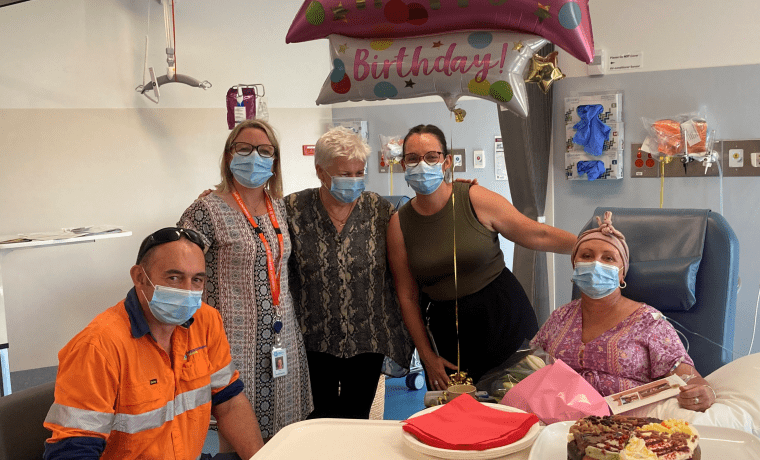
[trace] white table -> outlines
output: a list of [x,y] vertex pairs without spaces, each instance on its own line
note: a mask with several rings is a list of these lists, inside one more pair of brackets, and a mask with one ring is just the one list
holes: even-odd
[[[320,419],[298,422],[286,427],[276,434],[251,460],[299,460],[303,459],[316,460],[442,460],[441,458],[428,456],[412,450],[402,439],[402,421],[330,419]],[[760,438],[736,429],[695,425],[700,434],[700,443],[703,459],[727,459],[760,460]],[[541,460],[564,460],[566,456],[567,433],[573,422],[561,422],[542,427],[532,446],[521,451],[502,457],[498,460],[528,460],[532,447],[535,457]]]
[[9,366],[9,346],[7,332],[7,326],[5,310],[4,293],[2,277],[2,258],[11,252],[18,249],[35,248],[90,242],[105,239],[130,236],[132,232],[126,231],[106,233],[80,236],[71,238],[54,239],[0,244],[0,396],[11,394],[11,386]]
[[[324,459],[335,460],[440,460],[442,459],[416,452],[406,445],[402,439],[402,421],[333,419],[318,419],[294,423],[280,430],[251,460],[265,459],[270,460]],[[499,458],[501,460],[527,460],[531,449],[527,449]]]

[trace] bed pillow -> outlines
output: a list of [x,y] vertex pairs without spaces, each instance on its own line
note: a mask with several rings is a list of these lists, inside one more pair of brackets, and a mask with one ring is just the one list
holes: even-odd
[[705,377],[717,394],[717,402],[703,413],[680,408],[677,399],[672,398],[628,412],[625,415],[657,417],[661,419],[674,418],[681,418],[693,424],[715,426],[738,429],[760,437],[760,385],[757,385],[757,379],[760,374],[760,353],[755,353],[735,360],[723,366]]

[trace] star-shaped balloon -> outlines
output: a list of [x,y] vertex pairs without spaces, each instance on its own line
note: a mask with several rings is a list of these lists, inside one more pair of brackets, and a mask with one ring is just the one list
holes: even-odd
[[548,19],[552,17],[550,11],[549,13],[550,6],[548,5],[543,5],[539,3],[538,4],[538,9],[533,13],[539,18],[539,22],[541,23],[546,19]]
[[349,11],[345,8],[343,6],[340,2],[337,6],[332,8],[333,14],[334,15],[333,20],[336,21],[340,21],[347,22],[347,17],[346,17]]
[[547,95],[551,86],[554,81],[561,80],[565,76],[557,65],[557,58],[558,52],[554,51],[545,57],[535,54],[532,58],[530,64],[530,68],[528,76],[525,80],[526,83],[537,83],[540,89]]

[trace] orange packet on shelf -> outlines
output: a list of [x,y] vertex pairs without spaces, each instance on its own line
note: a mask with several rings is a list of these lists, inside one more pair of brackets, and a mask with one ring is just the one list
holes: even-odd
[[667,119],[663,119],[654,122],[652,128],[656,134],[658,142],[658,151],[666,155],[676,155],[683,152],[683,137],[681,131],[681,124],[675,120]]

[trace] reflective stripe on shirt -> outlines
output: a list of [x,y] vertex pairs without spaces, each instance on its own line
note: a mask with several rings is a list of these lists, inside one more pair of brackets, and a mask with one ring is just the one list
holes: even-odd
[[151,411],[140,414],[116,414],[114,420],[112,430],[132,434],[162,426],[163,424],[172,420],[176,416],[201,406],[211,401],[210,385],[206,385],[200,388],[186,392],[176,396],[173,401],[169,401],[165,406]]
[[204,386],[178,395],[164,406],[141,414],[125,414],[121,413],[111,414],[74,408],[54,403],[49,412],[45,421],[61,426],[106,434],[116,431],[133,434],[159,427],[185,412],[190,411],[211,402],[210,384]]
[[211,389],[215,390],[226,387],[229,383],[236,369],[232,361],[229,364],[211,375]]
[[110,433],[114,418],[114,414],[94,411],[66,406],[57,403],[53,403],[46,417],[45,422],[54,424],[68,428],[72,428],[105,434]]

